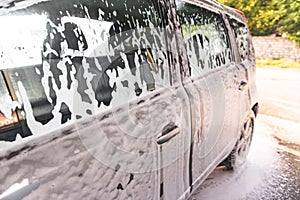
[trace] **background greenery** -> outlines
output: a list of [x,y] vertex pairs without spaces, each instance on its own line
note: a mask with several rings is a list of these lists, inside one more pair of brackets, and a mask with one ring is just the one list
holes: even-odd
[[240,10],[244,12],[246,16],[249,21],[249,27],[253,35],[260,36],[274,34],[280,34],[287,33],[288,37],[297,42],[300,46],[300,0],[218,0],[219,2],[228,6],[233,7]]
[[293,60],[287,59],[256,59],[256,66],[259,67],[272,67],[287,68],[291,68],[300,69],[300,62],[298,62]]

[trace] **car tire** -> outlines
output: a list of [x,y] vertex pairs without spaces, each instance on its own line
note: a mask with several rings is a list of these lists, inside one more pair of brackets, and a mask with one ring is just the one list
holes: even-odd
[[233,149],[227,158],[223,161],[221,165],[225,166],[228,170],[235,170],[244,164],[247,159],[247,155],[248,155],[252,140],[254,129],[254,122],[255,116],[252,110],[245,119],[241,125],[239,137]]

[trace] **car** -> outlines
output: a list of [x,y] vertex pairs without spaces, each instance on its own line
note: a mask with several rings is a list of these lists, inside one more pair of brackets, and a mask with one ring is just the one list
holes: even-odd
[[0,175],[0,198],[53,199],[187,199],[217,166],[223,165],[229,170],[236,170],[245,163],[253,135],[255,119],[258,112],[258,101],[255,80],[255,55],[246,19],[242,12],[223,5],[213,0],[139,0],[135,1],[119,0],[36,0],[12,1],[0,2],[0,23],[3,28],[0,33],[0,112],[0,163],[2,171]]

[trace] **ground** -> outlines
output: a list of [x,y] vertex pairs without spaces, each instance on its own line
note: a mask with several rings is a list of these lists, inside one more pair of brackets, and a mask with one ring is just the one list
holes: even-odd
[[209,200],[236,200],[279,199],[300,200],[300,70],[292,69],[262,68],[257,68],[257,85],[260,97],[260,113],[256,121],[253,141],[247,161],[243,167],[234,172],[228,171],[221,167],[217,168],[191,197],[190,200],[206,199]]

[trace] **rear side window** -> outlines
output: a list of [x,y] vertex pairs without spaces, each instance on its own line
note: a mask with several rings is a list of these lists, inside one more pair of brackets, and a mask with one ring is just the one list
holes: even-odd
[[231,26],[234,31],[236,42],[236,43],[238,46],[238,48],[241,59],[242,62],[248,59],[250,55],[250,45],[251,47],[249,31],[246,25],[234,19],[229,17],[229,21]]
[[211,11],[207,9],[200,7],[187,3],[181,1],[177,1],[177,12],[181,23],[182,31],[184,38],[186,46],[188,57],[189,62],[191,67],[191,77],[196,76],[200,74],[206,73],[218,68],[223,67],[229,64],[232,59],[231,52],[225,27],[222,19],[219,13]]

